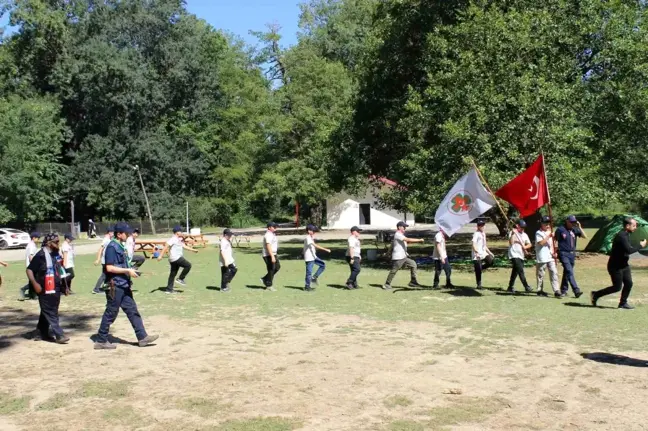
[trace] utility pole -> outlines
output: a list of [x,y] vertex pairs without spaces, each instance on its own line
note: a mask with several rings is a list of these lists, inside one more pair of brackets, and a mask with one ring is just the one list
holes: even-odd
[[186,233],[189,234],[189,205],[187,200],[186,205]]
[[134,165],[133,167],[137,172],[138,173],[142,189],[145,201],[149,219],[151,227],[152,233],[154,235],[156,235],[156,233],[151,211],[143,180],[140,170],[138,165]]
[[74,202],[75,201],[71,200],[70,201],[71,209],[70,207],[71,213],[71,232],[72,236],[76,236],[75,228],[75,224],[74,213],[75,213],[74,206]]

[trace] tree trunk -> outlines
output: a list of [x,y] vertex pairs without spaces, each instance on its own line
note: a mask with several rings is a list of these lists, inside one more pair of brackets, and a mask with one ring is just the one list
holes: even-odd
[[[490,217],[493,221],[498,229],[500,236],[505,237],[508,235],[509,230],[510,226],[508,224],[506,219],[498,208],[492,208],[490,211]],[[509,206],[507,212],[507,216],[510,221],[514,213],[514,209]]]

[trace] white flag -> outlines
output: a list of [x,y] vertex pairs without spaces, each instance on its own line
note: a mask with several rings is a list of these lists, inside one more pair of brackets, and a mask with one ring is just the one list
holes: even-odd
[[497,204],[494,198],[485,188],[481,182],[475,169],[473,168],[457,182],[443,200],[436,212],[435,217],[435,223],[449,236],[451,236],[472,220],[480,216]]

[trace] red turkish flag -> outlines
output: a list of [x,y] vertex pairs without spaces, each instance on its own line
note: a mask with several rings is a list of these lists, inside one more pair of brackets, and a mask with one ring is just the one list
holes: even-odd
[[545,171],[543,155],[540,155],[536,161],[525,171],[509,182],[494,194],[512,205],[520,212],[520,217],[526,217],[532,215],[540,208],[550,201],[548,188]]

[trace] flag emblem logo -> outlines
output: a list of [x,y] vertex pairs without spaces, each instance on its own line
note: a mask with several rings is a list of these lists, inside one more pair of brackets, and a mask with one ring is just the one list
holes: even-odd
[[449,205],[449,209],[452,213],[460,215],[468,212],[472,209],[474,200],[471,195],[464,190],[461,190],[450,200]]

